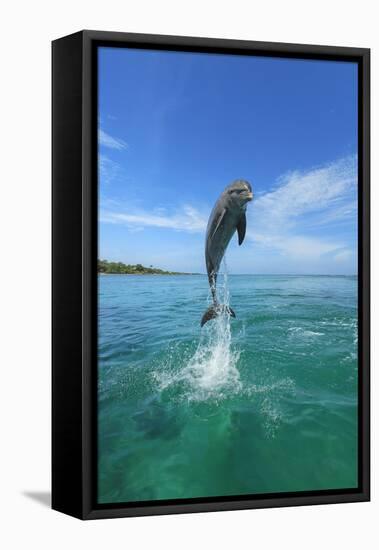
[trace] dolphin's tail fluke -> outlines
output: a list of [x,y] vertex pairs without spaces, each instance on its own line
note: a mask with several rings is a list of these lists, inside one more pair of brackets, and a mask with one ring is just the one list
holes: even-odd
[[227,314],[230,316],[235,318],[236,316],[234,312],[229,306],[226,305],[216,304],[211,305],[204,314],[201,320],[201,327],[202,327],[210,320],[214,319],[220,315],[223,314]]

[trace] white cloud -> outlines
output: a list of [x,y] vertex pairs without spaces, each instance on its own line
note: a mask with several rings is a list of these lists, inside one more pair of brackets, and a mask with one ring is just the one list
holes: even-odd
[[349,157],[321,167],[301,172],[297,170],[279,178],[277,187],[272,191],[256,199],[255,204],[255,209],[261,212],[265,216],[269,215],[271,220],[278,222],[284,220],[288,221],[296,217],[312,212],[321,212],[327,210],[330,217],[331,207],[339,212],[345,207],[344,203],[356,189],[357,177],[357,166],[355,157]]
[[257,235],[255,240],[267,247],[278,251],[282,254],[292,257],[312,258],[340,250],[341,244],[321,240],[313,237],[299,236],[267,236]]
[[198,210],[189,205],[185,205],[173,213],[167,213],[164,209],[160,208],[151,212],[140,210],[133,212],[124,212],[105,210],[100,211],[100,222],[120,224],[133,228],[153,227],[164,228],[193,233],[204,232],[206,227],[207,221],[206,217],[201,214]]
[[352,250],[348,249],[347,249],[339,251],[334,257],[334,260],[339,263],[345,263],[351,261],[352,257],[353,259],[353,254]]
[[248,238],[259,245],[299,259],[313,258],[339,251],[346,248],[346,243],[342,242],[331,232],[325,236],[316,237],[307,234],[318,226],[320,234],[320,227],[354,219],[356,213],[357,166],[355,157],[348,157],[325,166],[301,172],[296,170],[280,178],[274,190],[258,197],[248,208]]
[[110,149],[122,150],[127,148],[127,144],[124,140],[117,138],[113,137],[100,128],[98,131],[98,136],[99,144],[105,147],[112,148]]
[[100,183],[108,185],[118,178],[121,172],[120,165],[105,155],[101,154],[99,157],[98,169],[99,171]]

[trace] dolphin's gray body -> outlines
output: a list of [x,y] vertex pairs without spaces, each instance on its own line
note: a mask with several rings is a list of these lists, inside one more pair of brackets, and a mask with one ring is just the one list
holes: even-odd
[[246,180],[236,180],[225,189],[217,201],[210,215],[206,231],[205,256],[208,278],[213,300],[213,304],[204,314],[201,321],[201,327],[208,321],[225,312],[234,317],[236,317],[232,309],[218,303],[216,293],[216,286],[217,276],[221,262],[230,241],[235,231],[238,231],[238,237],[239,245],[241,245],[244,239],[246,231],[246,210],[247,202],[251,201],[253,197],[251,186]]

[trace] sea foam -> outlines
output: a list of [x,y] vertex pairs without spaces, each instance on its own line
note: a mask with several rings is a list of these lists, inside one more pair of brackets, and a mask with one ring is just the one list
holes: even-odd
[[[237,366],[240,355],[240,350],[232,344],[230,317],[227,313],[223,313],[205,325],[201,331],[198,345],[192,356],[183,359],[184,363],[178,371],[172,372],[154,373],[162,391],[173,385],[181,385],[186,399],[190,401],[222,400],[226,397],[239,393],[242,389],[242,384]],[[225,267],[224,272],[219,279],[218,292],[219,303],[229,306],[229,296],[227,272]]]

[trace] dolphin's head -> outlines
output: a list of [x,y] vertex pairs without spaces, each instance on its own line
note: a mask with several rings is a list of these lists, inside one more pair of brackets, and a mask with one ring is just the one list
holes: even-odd
[[246,204],[253,199],[253,195],[252,188],[249,182],[245,180],[239,179],[230,184],[225,190],[225,192],[228,196],[233,206],[240,208],[246,208]]

